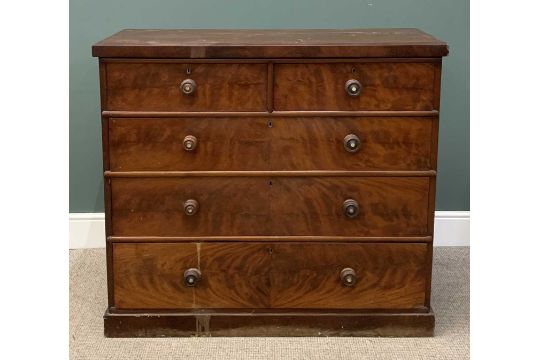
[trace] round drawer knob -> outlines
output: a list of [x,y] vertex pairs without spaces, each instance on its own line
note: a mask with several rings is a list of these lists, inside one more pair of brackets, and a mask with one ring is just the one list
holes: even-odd
[[355,271],[351,268],[345,268],[341,271],[340,275],[341,281],[344,286],[350,287],[354,286],[357,282],[357,276]]
[[190,79],[185,79],[187,80],[182,81],[181,86],[180,84],[181,89],[184,94],[189,95],[193,94],[195,91],[197,86],[194,80]]
[[343,211],[345,215],[349,218],[354,218],[358,216],[360,211],[358,202],[352,199],[348,199],[343,202]]
[[346,91],[349,96],[357,96],[361,93],[362,89],[362,86],[359,81],[354,79],[351,79],[347,81],[345,85],[345,89]]
[[192,135],[187,135],[183,140],[183,147],[185,151],[194,151],[197,146],[198,141],[196,137]]
[[196,214],[199,208],[199,205],[197,201],[193,199],[190,199],[184,202],[184,211],[186,215],[191,216]]
[[359,138],[359,137],[354,134],[350,134],[344,137],[343,143],[345,150],[348,152],[354,153],[359,151],[361,146],[361,142]]
[[202,275],[199,269],[195,268],[189,268],[191,269],[187,269],[184,273],[184,282],[185,286],[192,287],[196,286],[200,281],[202,276]]

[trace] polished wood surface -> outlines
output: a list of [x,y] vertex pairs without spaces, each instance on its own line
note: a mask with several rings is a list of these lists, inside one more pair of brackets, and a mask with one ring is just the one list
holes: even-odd
[[284,242],[352,242],[370,243],[374,242],[395,243],[426,243],[431,244],[433,240],[433,236],[402,236],[398,237],[386,236],[373,236],[369,237],[363,236],[328,236],[310,235],[308,236],[206,236],[202,237],[198,236],[110,236],[106,239],[108,243],[161,243],[170,242],[174,243],[183,242],[273,242],[277,241]]
[[99,56],[106,224],[108,307],[105,317],[105,336],[432,336],[435,320],[430,304],[442,56],[448,53],[448,45],[416,29],[355,29],[351,30],[125,30],[93,46],[93,56]]
[[248,337],[264,337],[285,336],[289,337],[308,336],[316,337],[359,336],[378,337],[382,336],[399,337],[410,337],[433,336],[435,319],[433,311],[422,313],[400,311],[386,312],[368,312],[350,311],[346,312],[324,311],[284,311],[258,312],[253,309],[245,310],[217,311],[208,310],[168,313],[149,312],[129,313],[112,313],[108,310],[104,316],[104,332],[107,337],[212,337],[229,337],[233,336]]
[[436,177],[436,170],[405,171],[369,170],[362,171],[344,170],[306,170],[294,171],[290,170],[280,171],[254,171],[250,170],[248,171],[129,171],[123,172],[105,171],[103,175],[107,178],[183,178],[206,177],[327,177],[331,176],[338,177]]
[[[199,178],[112,178],[113,201],[112,212],[115,217],[113,221],[113,235],[118,236],[236,236],[306,236],[315,234],[325,236],[410,236],[427,235],[429,178],[419,177],[382,178],[284,177],[267,178],[263,177],[203,177]],[[350,220],[342,212],[342,202],[349,198],[355,199],[360,204],[360,216]],[[182,203],[189,199],[197,199],[201,208],[195,216],[185,216]]]
[[[426,196],[429,185],[429,178],[420,177],[416,178],[366,178],[297,177],[293,178],[273,178],[271,189],[271,209],[272,235],[287,236],[317,235],[356,236],[402,236],[427,235],[427,210],[428,200]],[[354,199],[359,203],[360,215],[352,220],[343,214],[342,203],[347,199]]]
[[[272,246],[273,251],[271,276],[272,292],[271,306],[275,308],[294,308],[315,309],[319,308],[342,309],[364,308],[369,309],[385,309],[422,308],[424,304],[426,261],[426,244],[338,244],[334,243],[318,244],[301,244],[279,243]],[[354,269],[358,277],[357,283],[351,287],[343,286],[340,279],[340,271],[346,267]]]
[[[180,118],[176,119],[146,118],[125,118],[111,119],[109,133],[111,171],[198,171],[211,170],[216,171],[283,170],[431,170],[431,139],[433,118],[397,117],[373,118],[369,117],[329,118],[296,117],[292,118]],[[343,140],[346,134],[357,134],[361,141],[360,150],[356,153],[349,153],[344,149]],[[197,148],[192,152],[185,151],[182,142],[187,134],[197,137]],[[295,154],[295,156],[284,156],[284,154]]]
[[343,57],[440,57],[448,54],[448,45],[417,29],[291,29],[269,30],[252,29],[248,30],[214,29],[167,29],[162,30],[140,29],[126,29],[92,46],[92,55],[98,57],[169,58],[277,58],[281,57],[292,58]]
[[[277,118],[272,120],[271,143],[271,170],[345,170],[349,171],[376,170],[402,171],[407,170],[428,170],[433,169],[430,163],[430,156],[432,149],[430,145],[433,118],[403,117],[386,117],[382,118],[366,117],[342,117],[338,118],[326,117],[317,118],[305,117]],[[361,140],[360,150],[355,153],[349,153],[344,149],[343,140],[347,134],[356,134]]]
[[[160,236],[183,235],[187,236],[222,235],[261,235],[270,233],[270,206],[267,178],[238,178],[200,177],[202,178],[160,179],[112,179],[113,203],[112,211],[114,215],[113,226],[113,234],[121,236]],[[186,216],[183,211],[183,202],[189,199],[196,199],[200,205],[200,209],[195,216]]]
[[[115,280],[115,300],[117,309],[233,308],[336,309],[399,309],[422,308],[424,300],[426,261],[426,244],[354,244],[212,243],[170,244],[114,244],[113,257]],[[339,276],[341,270],[347,266],[356,269],[359,281],[352,287],[344,287]],[[187,268],[197,268],[202,274],[202,280],[194,288],[184,285],[182,275]]]
[[[427,111],[435,109],[434,104],[434,78],[436,65],[432,63],[368,63],[359,63],[275,64],[274,69],[274,108],[279,111],[306,110],[340,110],[344,111],[361,110],[378,110]],[[345,84],[350,79],[357,79],[362,85],[363,89],[359,96],[349,96],[345,90]]]
[[213,111],[197,112],[175,111],[110,111],[106,110],[102,112],[102,116],[116,118],[151,118],[156,117],[160,118],[207,117],[221,117],[242,117],[246,118],[255,117],[334,117],[338,118],[343,117],[361,116],[378,117],[434,117],[439,115],[438,110],[424,111],[330,111],[273,111],[268,113],[264,112],[252,112],[248,111],[236,112],[219,112]]
[[[117,309],[212,308],[266,308],[270,306],[268,275],[271,259],[268,255],[268,246],[260,243],[244,244],[192,244],[114,244],[115,301]],[[198,268],[202,273],[202,281],[195,287],[186,287],[183,282],[183,272],[189,268]]]
[[[131,171],[135,170],[144,171],[177,170],[193,171],[202,170],[269,170],[270,150],[270,133],[268,129],[267,120],[262,118],[246,118],[225,118],[137,119],[129,118],[111,119],[110,125],[111,159],[111,171]],[[198,141],[196,149],[192,152],[185,151],[182,142],[186,135],[194,135]]]
[[[183,111],[266,111],[267,68],[266,64],[233,64],[147,63],[115,63],[106,63],[107,110]],[[189,96],[181,92],[180,85],[186,79],[193,79],[197,85],[195,92]]]

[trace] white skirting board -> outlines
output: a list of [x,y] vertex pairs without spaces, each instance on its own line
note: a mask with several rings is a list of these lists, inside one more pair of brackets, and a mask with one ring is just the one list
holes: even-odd
[[[470,246],[470,216],[469,211],[436,211],[435,218],[435,227],[434,246]],[[99,248],[105,247],[105,230],[104,213],[70,213],[70,249]]]

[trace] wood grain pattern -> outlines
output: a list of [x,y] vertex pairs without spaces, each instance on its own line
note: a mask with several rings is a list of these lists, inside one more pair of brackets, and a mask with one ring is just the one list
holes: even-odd
[[[145,119],[129,119],[111,119],[110,137],[111,147],[111,170],[116,171],[138,171],[175,170],[195,171],[200,170],[264,170],[269,169],[270,146],[270,134],[265,118],[198,118],[164,119],[159,118]],[[194,135],[198,140],[197,148],[192,152],[185,152],[182,142],[186,135]]]
[[[125,30],[92,46],[93,56],[99,56],[105,198],[109,306],[105,316],[105,336],[432,336],[435,319],[430,308],[432,252],[442,56],[448,55],[448,45],[417,29],[287,30]],[[202,271],[202,280],[195,288],[184,286],[183,272],[194,266]],[[359,280],[352,288],[342,285],[339,272],[346,267],[354,270]],[[351,133],[361,138],[360,152],[346,152],[342,138]],[[357,201],[360,215],[352,219],[344,215],[342,203],[346,198]],[[347,96],[344,85],[348,79],[357,79],[364,88],[359,97]],[[194,95],[183,95],[179,84],[188,77],[198,85]],[[197,199],[198,212],[190,217],[184,213],[184,200]],[[196,150],[184,151],[183,140],[186,135],[196,136]]]
[[[433,81],[436,65],[432,63],[370,63],[292,64],[275,64],[274,69],[275,78],[274,87],[274,108],[279,111],[306,110],[339,110],[343,111],[362,110],[394,110],[427,111],[435,109]],[[360,95],[356,97],[348,96],[345,90],[345,83],[350,79],[356,79],[362,84],[363,89]]]
[[339,117],[367,116],[372,117],[431,117],[438,116],[439,112],[437,110],[423,111],[329,111],[274,111],[270,113],[246,111],[241,112],[235,111],[228,112],[205,111],[198,112],[174,111],[110,111],[106,110],[102,112],[102,116],[116,118],[150,118],[157,117],[161,118],[204,117],[242,117],[246,118],[253,117]]
[[[386,117],[382,118],[368,117],[342,117],[338,118],[328,117],[315,118],[307,117],[277,118],[272,119],[270,162],[272,170],[346,170],[350,171],[363,170],[390,170],[394,171],[409,170],[431,170],[430,160],[431,148],[430,143],[433,118],[401,117]],[[349,153],[344,149],[343,142],[344,137],[351,133],[357,135],[361,141],[361,149],[356,153]]]
[[[429,179],[424,177],[350,178],[279,177],[274,178],[256,177],[202,177],[192,178],[112,178],[113,199],[112,211],[115,215],[113,223],[113,235],[118,236],[293,236],[317,235],[322,236],[422,236],[428,233],[427,214]],[[357,199],[360,207],[360,216],[350,220],[342,213],[342,202],[349,198]],[[183,201],[194,198],[200,203],[200,210],[195,216],[186,216],[181,209]]]
[[275,58],[284,57],[288,58],[345,57],[440,57],[448,54],[448,45],[417,29],[288,29],[270,30],[252,29],[238,30],[224,29],[220,30],[206,29],[126,29],[92,46],[92,56],[103,57],[163,58]]
[[[426,244],[338,244],[334,243],[322,244],[302,244],[278,243],[273,246],[271,304],[273,308],[324,308],[353,309],[357,308],[380,309],[390,308],[394,309],[423,307],[425,298]],[[341,270],[347,267],[354,269],[358,277],[358,283],[352,287],[343,287],[339,275]]]
[[[403,177],[397,178],[362,178],[300,177],[288,178],[272,178],[271,195],[271,207],[272,235],[281,236],[306,236],[315,234],[323,236],[419,236],[428,234],[427,214],[429,179],[424,177],[412,178]],[[360,213],[358,217],[351,219],[343,215],[342,204],[346,199],[354,199],[359,203]]]
[[[407,309],[423,307],[425,294],[426,244],[306,244],[284,243],[197,243],[191,244],[114,244],[115,304],[117,309],[229,308],[268,308],[375,309]],[[359,275],[358,283],[352,288],[342,286],[338,273],[345,267],[354,267]],[[189,267],[197,267],[202,273],[202,282],[195,287],[186,287],[183,283],[183,272]]]
[[[110,164],[109,147],[110,143],[109,138],[109,118],[102,116],[101,121],[102,138],[101,138],[103,170],[105,172],[110,171]],[[105,227],[105,237],[109,237],[112,233],[111,192],[110,180],[104,178],[103,184],[104,188]],[[112,269],[112,244],[106,243],[107,277],[108,307],[113,306],[114,302],[114,285]],[[105,107],[107,99],[107,81],[106,66],[101,58],[99,64],[100,90],[100,104],[102,109]]]
[[355,243],[353,242],[370,243],[374,242],[395,243],[432,243],[434,237],[430,236],[404,236],[400,237],[382,236],[373,237],[359,236],[328,236],[311,235],[307,236],[206,236],[202,237],[198,236],[110,236],[105,240],[110,243],[118,242],[119,243],[155,243],[178,242],[274,242],[278,241],[301,242],[339,242],[344,243],[348,242]]
[[105,329],[105,337],[161,337],[194,336],[204,337],[235,336],[249,337],[258,336],[316,336],[320,337],[337,336],[375,336],[408,337],[433,336],[435,320],[433,311],[422,313],[401,311],[383,312],[372,311],[370,312],[360,311],[338,312],[325,310],[297,311],[284,311],[258,312],[250,310],[216,311],[211,311],[206,310],[174,313],[148,312],[133,314],[120,314],[107,311],[104,316]]
[[[116,171],[217,171],[278,170],[427,170],[431,169],[431,138],[433,118],[400,117],[377,118],[365,117],[335,118],[312,118],[308,117],[267,119],[257,117],[245,119],[244,118],[187,118],[169,119],[123,118],[110,120],[110,144],[111,170]],[[359,153],[348,153],[343,146],[343,138],[350,133],[356,134],[363,141]],[[199,141],[194,152],[186,152],[181,145],[185,135],[195,135]]]
[[[270,258],[267,253],[268,247],[264,244],[210,244],[114,244],[115,306],[119,309],[151,308],[155,309],[178,308],[245,308],[269,306],[269,291],[268,272],[270,268]],[[182,273],[189,268],[198,268],[202,273],[202,281],[195,287],[185,287]]]
[[353,170],[323,170],[269,171],[255,171],[249,170],[247,171],[134,171],[118,172],[106,171],[103,175],[107,178],[184,178],[207,177],[305,177],[309,176],[316,177],[436,177],[436,171],[432,170],[398,171],[378,170],[355,171]]
[[[115,215],[113,223],[113,231],[114,235],[133,236],[168,236],[181,234],[185,236],[218,235],[261,235],[270,233],[270,206],[267,178],[238,178],[202,177],[198,178],[122,179],[112,179],[113,198],[112,211]],[[196,199],[201,207],[196,215],[188,216],[183,213],[183,202],[189,199]]]
[[[178,64],[148,63],[107,63],[107,109],[102,110],[187,111],[266,111],[267,64],[192,64],[188,63]],[[197,88],[194,94],[190,95],[183,94],[180,88],[180,82],[189,78],[196,82]]]

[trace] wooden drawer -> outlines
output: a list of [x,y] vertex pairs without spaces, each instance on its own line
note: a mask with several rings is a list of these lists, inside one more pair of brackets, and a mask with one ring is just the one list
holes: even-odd
[[[275,110],[289,111],[302,110],[354,111],[359,110],[423,111],[435,109],[434,89],[437,65],[433,63],[403,62],[366,62],[364,63],[323,63],[301,64],[275,64],[274,69],[274,104]],[[358,80],[363,88],[358,96],[349,96],[346,91],[346,83],[350,80]]]
[[[195,64],[181,63],[162,63],[112,62],[106,64],[106,110],[156,111],[266,111],[267,91],[267,64],[229,64],[199,63]],[[196,85],[195,91],[190,96],[183,93],[180,86],[185,79],[192,79]]]
[[[425,302],[426,276],[428,269],[427,244],[357,244],[241,243],[185,243],[127,244],[113,244],[114,303],[117,309],[168,309],[203,308],[361,309],[410,309],[423,307]],[[200,270],[200,280],[192,287],[184,285],[184,273],[189,267]],[[346,280],[339,277],[344,268],[351,268],[355,273],[353,286],[345,286]]]
[[[158,236],[253,235],[268,234],[270,230],[270,208],[268,186],[268,180],[264,178],[214,177],[201,177],[197,178],[113,178],[111,183],[112,189],[112,222],[113,234],[119,236]],[[189,216],[184,213],[184,203],[191,198],[198,202],[199,208],[196,214]]]
[[[260,243],[256,244],[242,243],[231,244],[165,243],[155,244],[113,244],[113,262],[115,306],[120,309],[141,308],[157,309],[164,308],[257,308],[269,306],[269,285],[267,281],[271,258],[268,254],[268,246]],[[184,272],[191,268],[201,269],[202,281],[195,287],[189,287],[184,284]]]
[[[251,118],[157,118],[151,119],[123,118],[111,119],[109,127],[109,142],[110,166],[112,171],[176,171],[293,170],[428,170],[434,167],[431,163],[432,126],[435,118],[417,117],[363,117],[337,118],[315,117],[269,118],[255,117]],[[361,142],[357,152],[348,152],[344,144],[344,138],[350,134],[356,135]],[[184,147],[184,142],[191,134],[197,141],[193,150],[187,151]]]
[[[269,170],[270,142],[270,135],[266,118],[232,118],[178,118],[172,119],[164,118],[142,119],[111,119],[109,127],[109,142],[110,166],[112,171],[144,171],[175,170],[182,171],[213,170]],[[184,142],[189,135],[196,137],[196,145],[188,152],[184,147]]]
[[[428,222],[429,178],[424,177],[297,177],[273,179],[271,189],[271,205],[272,235],[287,236],[310,236],[314,234],[326,236],[420,236],[428,234]],[[358,216],[349,219],[344,213],[343,204],[346,199],[354,199],[358,204]]]
[[[402,117],[302,117],[298,118],[277,118],[273,120],[271,156],[272,170],[345,170],[349,171],[372,170],[428,170],[433,168],[431,162],[432,130],[434,118]],[[349,152],[345,145],[345,138],[349,135],[356,135],[361,143],[354,152]]]
[[[179,178],[112,178],[112,231],[115,236],[258,236],[274,235],[291,236],[419,236],[428,234],[428,209],[430,177],[276,177],[215,177]],[[358,216],[351,218],[345,216],[343,204],[348,198],[357,201]],[[193,215],[185,215],[184,204],[189,198],[198,201],[199,210]]]

